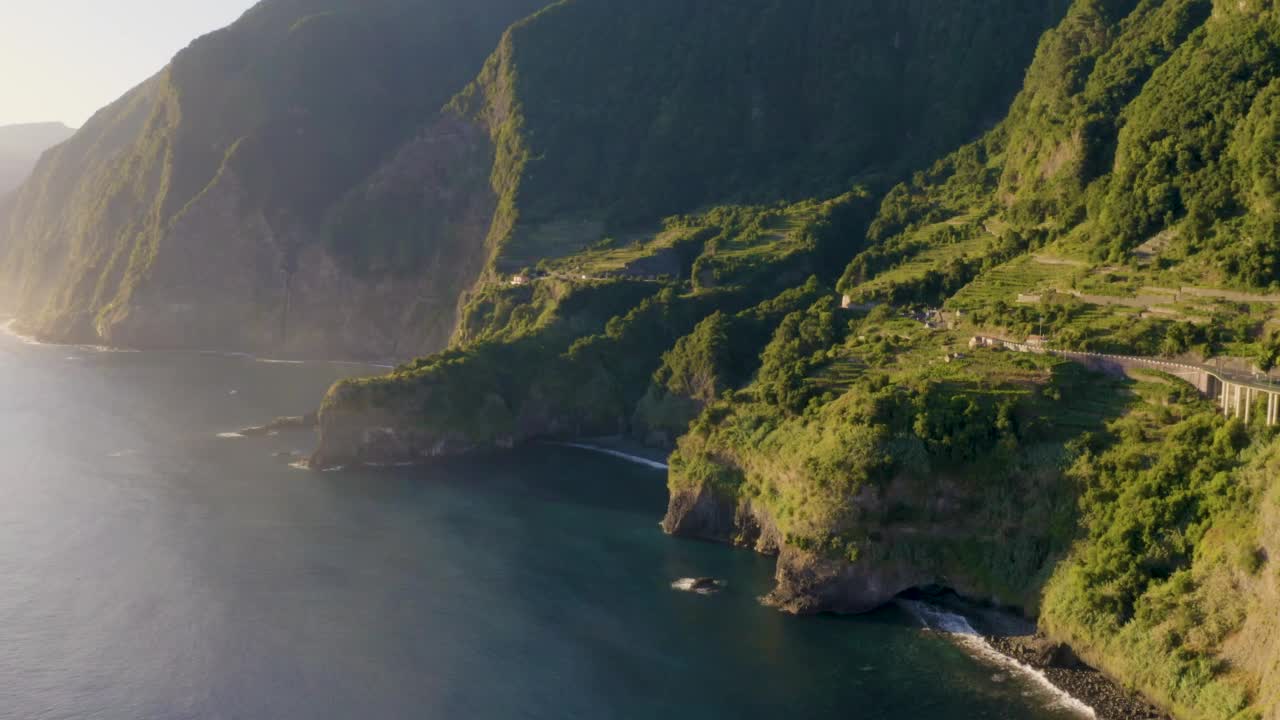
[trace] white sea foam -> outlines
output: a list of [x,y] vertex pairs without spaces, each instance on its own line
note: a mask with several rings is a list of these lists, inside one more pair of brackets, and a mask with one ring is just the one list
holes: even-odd
[[127,348],[120,348],[98,345],[75,345],[76,348],[83,351],[104,354],[112,354],[119,353],[126,354],[139,353],[143,351]]
[[[290,365],[323,364],[338,366],[364,367],[381,370],[394,370],[397,366],[392,364],[357,361],[318,359],[282,359],[262,357],[246,352],[205,349],[199,350],[177,351],[195,355],[249,360],[257,363]],[[99,345],[81,344],[46,343],[33,336],[25,335],[18,331],[16,318],[0,320],[0,332],[26,345],[60,348],[74,348],[83,352],[102,353],[138,353],[143,351],[130,348],[123,348]]]
[[564,442],[566,443],[554,443],[558,445],[605,454],[655,469],[664,470],[669,470],[669,466],[663,463],[623,452],[589,444]]
[[217,434],[217,437],[223,439],[243,439],[247,437],[243,434],[238,432],[223,432]]
[[1066,709],[1086,718],[1096,718],[1096,713],[1091,707],[1057,687],[1040,671],[1003,654],[990,645],[972,626],[964,616],[922,602],[898,599],[897,604],[911,614],[928,630],[946,635],[973,656],[1005,671],[1025,677],[1035,683],[1052,698],[1051,707]]
[[671,584],[672,589],[678,590],[684,592],[691,592],[702,595],[711,595],[717,593],[728,584],[720,580],[713,581],[713,586],[703,586],[699,587],[700,583],[698,578],[682,578],[675,581]]

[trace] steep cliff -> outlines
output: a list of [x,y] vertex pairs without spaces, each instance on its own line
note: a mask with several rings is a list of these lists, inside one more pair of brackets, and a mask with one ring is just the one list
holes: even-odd
[[812,0],[699,3],[665,0],[640,4],[603,0],[578,0],[558,3],[512,28],[478,80],[454,104],[488,120],[498,149],[494,186],[503,200],[494,238],[500,268],[511,272],[546,258],[570,255],[607,236],[716,202],[756,203],[839,195],[858,182],[888,183],[971,137],[1001,116],[1041,32],[1058,20],[1068,3],[1052,0],[1032,3],[951,1],[939,3]]
[[[323,0],[272,0],[258,5],[232,26],[196,41],[156,76],[92,118],[72,140],[49,154],[0,215],[0,298],[30,331],[53,338],[147,347],[211,347],[366,357],[409,356],[444,347],[452,330],[458,295],[479,275],[494,199],[486,181],[493,154],[484,132],[439,110],[478,71],[508,24],[542,7],[540,0],[415,0],[382,0],[354,5]],[[412,205],[415,222],[392,228],[349,220],[374,214],[387,203]]]
[[[477,79],[451,103],[451,110],[488,127],[495,149],[493,185],[498,201],[488,246],[492,269],[464,305],[455,353],[405,366],[388,378],[339,386],[327,398],[319,460],[323,465],[377,459],[391,434],[404,438],[412,428],[448,428],[449,443],[430,433],[391,446],[395,460],[430,454],[438,447],[466,449],[576,432],[633,432],[669,440],[681,432],[701,404],[649,384],[666,351],[714,311],[739,314],[815,277],[829,287],[842,264],[860,248],[879,187],[930,156],[975,135],[1006,107],[1040,32],[1065,10],[1063,3],[1004,3],[998,13],[969,3],[778,2],[771,0],[712,5],[583,0],[559,3],[512,27]],[[556,321],[556,302],[544,285],[572,295],[574,285],[647,282],[652,296],[645,306],[597,304],[599,324]],[[741,357],[736,373],[744,376],[777,322],[797,307],[784,303],[738,324],[742,342],[756,346]],[[497,409],[523,432],[492,434],[475,414]],[[732,206],[663,219],[665,215],[728,200],[776,203]],[[521,348],[517,369],[493,360],[503,344]],[[447,385],[466,400],[441,404],[434,389]],[[788,202],[786,198],[830,191],[832,200]],[[527,286],[504,287],[501,283],[516,273]]]

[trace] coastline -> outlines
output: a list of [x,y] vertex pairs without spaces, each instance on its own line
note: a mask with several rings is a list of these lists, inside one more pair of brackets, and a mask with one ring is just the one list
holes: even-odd
[[[1060,703],[1077,711],[1083,717],[1093,717],[1099,720],[1172,720],[1171,716],[1102,673],[1079,662],[1068,651],[1066,659],[1049,649],[1062,647],[1032,630],[992,630],[992,614],[958,600],[940,602],[931,598],[929,607],[974,622],[978,630],[966,622],[963,628],[941,627],[913,612],[926,629],[948,635],[980,659],[1026,675],[1046,689],[1061,695]],[[570,448],[605,455],[656,470],[668,471],[666,451],[645,447],[625,436],[583,438],[579,441],[546,441],[546,445]],[[394,365],[357,361],[268,358],[244,352],[209,350],[172,350],[163,352],[236,358],[267,364],[325,364],[394,369]],[[17,327],[17,318],[0,316],[0,333],[27,345],[105,353],[136,353],[144,350],[69,343],[45,342],[34,336],[24,335]],[[340,473],[346,467],[310,468],[304,460],[290,464],[292,468]],[[409,467],[420,463],[366,464],[370,468]],[[237,439],[254,436],[241,431],[218,434],[220,438]]]
[[1052,640],[1040,633],[1033,622],[1015,614],[975,604],[951,593],[938,595],[912,594],[896,601],[927,629],[946,634],[975,656],[1012,669],[1030,678],[1043,687],[1061,695],[1060,702],[1084,717],[1092,717],[1098,720],[1172,720],[1171,716],[1102,672],[1083,663],[1067,645]]
[[1041,673],[1054,686],[1092,708],[1098,720],[1172,720],[1171,716],[1162,711],[1135,692],[1124,687],[1103,673],[1072,658],[1065,662],[1046,653],[1044,648],[1057,645],[1037,633],[1030,637],[986,636],[986,641],[998,652]]
[[[388,360],[372,361],[263,356],[248,352],[204,349],[158,349],[153,352],[167,352],[203,356],[212,356],[245,360],[266,364],[303,365],[307,364],[361,367],[390,371],[399,366]],[[149,351],[144,349],[119,347],[79,343],[67,343],[42,340],[39,336],[24,334],[17,326],[20,320],[11,316],[0,316],[0,332],[25,345],[55,348],[66,348],[98,353],[135,353]]]

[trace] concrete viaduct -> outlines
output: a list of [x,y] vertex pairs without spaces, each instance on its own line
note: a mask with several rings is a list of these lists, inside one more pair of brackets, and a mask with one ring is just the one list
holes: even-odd
[[1253,418],[1256,401],[1262,397],[1266,398],[1265,423],[1269,426],[1280,425],[1280,386],[1274,386],[1266,382],[1235,376],[1209,366],[1144,357],[1055,350],[1033,343],[1019,343],[993,337],[977,336],[970,343],[971,347],[1001,348],[1017,352],[1055,355],[1078,363],[1097,371],[1113,375],[1125,375],[1128,370],[1139,369],[1154,370],[1187,381],[1203,395],[1216,401],[1227,417],[1240,417],[1248,424]]

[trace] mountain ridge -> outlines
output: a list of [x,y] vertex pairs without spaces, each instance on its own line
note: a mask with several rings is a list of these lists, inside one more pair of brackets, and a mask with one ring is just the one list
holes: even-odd
[[[672,450],[666,530],[778,556],[773,605],[790,613],[865,612],[908,590],[937,587],[1036,618],[1052,639],[1181,718],[1262,718],[1280,708],[1273,482],[1280,442],[1258,413],[1233,418],[1184,383],[1155,372],[1107,378],[1052,354],[1004,351],[971,338],[1008,337],[1018,346],[1188,359],[1268,374],[1280,363],[1280,223],[1276,223],[1280,17],[1262,0],[1142,0],[867,2],[624,3],[619,0],[501,3],[509,17],[475,32],[473,9],[441,0],[381,0],[357,12],[323,0],[275,0],[185,54],[44,159],[42,171],[0,210],[0,298],[43,336],[144,347],[197,347],[413,358],[386,376],[340,382],[324,398],[314,467],[409,462],[603,434]],[[412,27],[468,38],[439,52],[469,61],[425,77],[403,59],[435,57]]]
[[59,122],[0,124],[0,198],[19,187],[34,169],[39,158],[45,151],[71,137],[75,130]]

